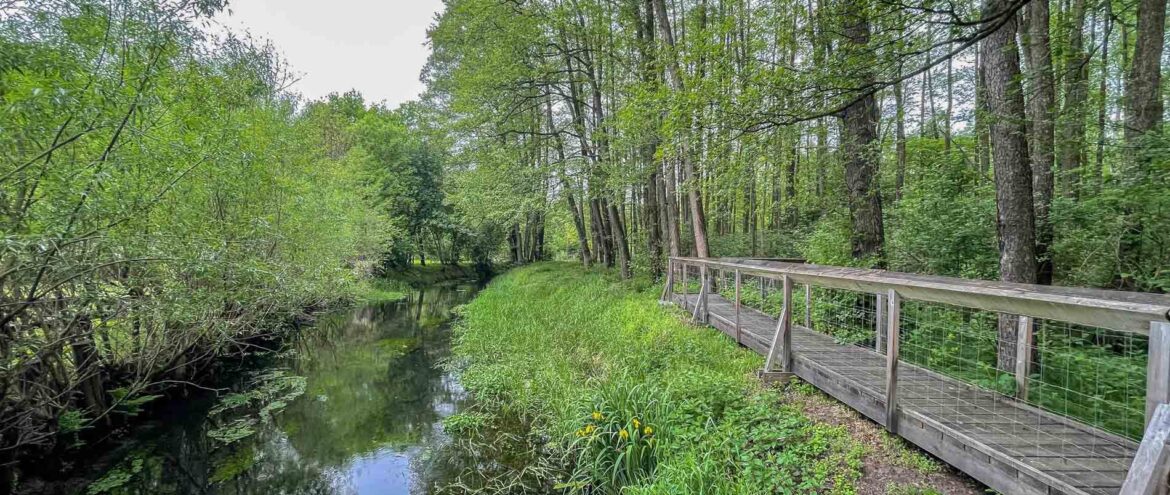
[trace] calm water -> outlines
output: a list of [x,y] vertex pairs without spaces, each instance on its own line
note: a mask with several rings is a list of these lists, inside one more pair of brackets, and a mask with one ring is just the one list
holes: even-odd
[[369,305],[322,318],[314,327],[306,328],[289,351],[268,367],[305,377],[305,392],[270,421],[259,421],[252,436],[226,446],[208,436],[207,413],[214,400],[194,401],[171,414],[152,438],[138,439],[115,469],[130,476],[110,493],[220,494],[404,494],[429,493],[448,476],[433,459],[447,442],[440,423],[468,402],[455,378],[441,369],[440,363],[449,355],[451,308],[469,301],[478,289],[477,283],[459,283],[416,289],[404,301]]

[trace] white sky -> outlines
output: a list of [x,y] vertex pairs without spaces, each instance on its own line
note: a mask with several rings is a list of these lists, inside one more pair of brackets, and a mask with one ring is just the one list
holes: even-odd
[[390,108],[416,97],[425,89],[418,77],[429,53],[426,42],[426,30],[442,6],[442,0],[235,0],[231,0],[226,10],[216,17],[219,22],[236,32],[248,31],[256,37],[271,40],[301,78],[292,88],[309,98],[319,98],[330,93],[358,89],[370,102],[385,101]]

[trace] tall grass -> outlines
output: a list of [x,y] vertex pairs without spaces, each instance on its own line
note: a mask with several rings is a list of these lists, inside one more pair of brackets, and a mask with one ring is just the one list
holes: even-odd
[[514,476],[519,478],[536,473],[553,478],[542,484],[524,481],[497,484],[513,491],[534,492],[655,494],[660,493],[754,494],[765,493],[853,493],[864,449],[840,428],[812,422],[793,407],[784,404],[779,393],[761,388],[752,374],[762,366],[761,358],[717,332],[693,327],[656,303],[657,288],[644,281],[622,282],[605,272],[588,271],[571,264],[544,263],[516,269],[499,277],[466,308],[457,332],[454,351],[463,384],[477,400],[474,409],[448,420],[449,430],[459,439],[475,438],[477,432],[519,419],[532,443],[543,446]]

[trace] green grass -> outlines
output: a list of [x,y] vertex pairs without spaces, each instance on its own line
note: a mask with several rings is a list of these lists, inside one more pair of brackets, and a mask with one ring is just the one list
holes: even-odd
[[[492,440],[502,424],[522,424],[524,445],[534,446],[517,465],[512,458],[494,464],[513,466],[505,473],[491,473],[496,490],[521,493],[547,490],[549,484],[563,492],[646,494],[671,493],[735,494],[780,493],[854,493],[865,448],[851,438],[843,428],[812,422],[778,392],[762,388],[752,374],[763,366],[761,358],[717,332],[685,324],[676,312],[657,305],[658,287],[641,280],[621,282],[608,273],[587,271],[572,264],[545,263],[519,268],[499,277],[466,308],[456,335],[453,366],[460,368],[462,383],[476,398],[476,407],[447,421],[448,430],[465,444]],[[484,476],[473,465],[459,481]]]

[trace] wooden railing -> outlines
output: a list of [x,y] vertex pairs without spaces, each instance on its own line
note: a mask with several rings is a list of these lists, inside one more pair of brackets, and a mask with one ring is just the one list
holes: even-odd
[[[1129,478],[1159,476],[1154,479],[1127,479],[1123,493],[1153,493],[1144,491],[1149,486],[1164,487],[1170,455],[1164,446],[1170,434],[1170,350],[1170,296],[1094,289],[1031,285],[901,273],[880,270],[823,266],[741,258],[704,259],[696,258],[671,258],[663,300],[673,296],[676,283],[683,286],[684,300],[688,300],[688,267],[697,267],[700,279],[698,296],[692,314],[693,319],[707,322],[713,272],[734,272],[735,335],[739,335],[742,281],[746,275],[780,281],[784,301],[772,344],[766,356],[764,373],[792,372],[793,293],[795,284],[804,284],[805,327],[810,327],[811,286],[874,294],[876,299],[875,349],[886,354],[886,426],[895,432],[898,404],[897,390],[901,312],[904,301],[918,301],[1011,315],[1018,326],[1014,370],[1017,394],[1027,399],[1030,370],[1029,347],[1033,345],[1033,322],[1040,319],[1104,329],[1149,338],[1145,399],[1146,434]],[[1155,414],[1161,414],[1162,420],[1154,422]]]

